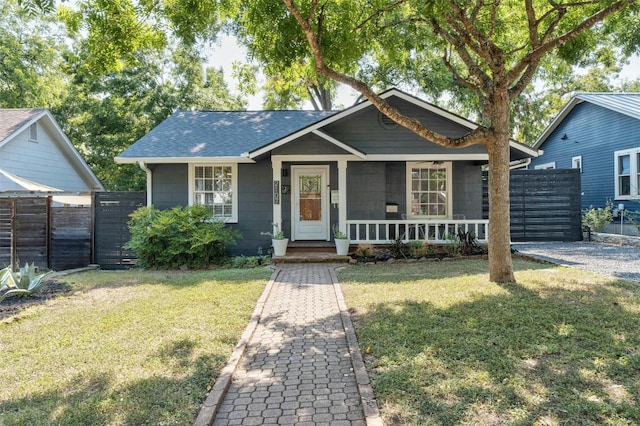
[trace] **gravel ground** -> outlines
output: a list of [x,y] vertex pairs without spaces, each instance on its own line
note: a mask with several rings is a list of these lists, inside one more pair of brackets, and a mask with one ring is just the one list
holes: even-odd
[[554,263],[578,268],[631,281],[640,282],[640,250],[631,246],[614,245],[595,242],[567,242],[555,243],[514,243],[512,247],[522,254]]

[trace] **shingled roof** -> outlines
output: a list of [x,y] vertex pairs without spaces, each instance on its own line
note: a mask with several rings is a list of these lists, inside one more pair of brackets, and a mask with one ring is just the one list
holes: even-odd
[[228,111],[224,112],[206,111],[177,111],[119,155],[116,159],[123,160],[158,158],[202,158],[236,157],[288,135],[320,120],[334,113],[333,111]]
[[23,127],[44,112],[46,109],[36,108],[30,109],[0,109],[0,143]]

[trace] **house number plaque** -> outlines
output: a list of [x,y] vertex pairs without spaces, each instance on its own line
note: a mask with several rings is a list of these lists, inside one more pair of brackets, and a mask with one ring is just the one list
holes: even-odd
[[275,205],[280,204],[280,181],[276,180],[273,183],[273,204]]

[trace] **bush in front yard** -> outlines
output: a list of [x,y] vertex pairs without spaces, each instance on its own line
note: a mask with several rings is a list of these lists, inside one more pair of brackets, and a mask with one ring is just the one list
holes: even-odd
[[168,210],[159,210],[152,207],[143,207],[130,214],[129,229],[132,237],[125,247],[132,249],[137,253],[139,266],[157,268],[178,268],[184,266],[191,268],[199,268],[212,264],[216,264],[227,258],[227,246],[234,244],[241,235],[239,231],[229,228],[223,222],[211,219],[211,211],[207,206],[196,205],[185,207],[178,207]]

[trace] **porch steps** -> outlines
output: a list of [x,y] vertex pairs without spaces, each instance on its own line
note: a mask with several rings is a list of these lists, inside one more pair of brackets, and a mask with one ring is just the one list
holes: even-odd
[[337,256],[334,243],[328,242],[305,241],[298,241],[294,242],[289,242],[285,256],[272,256],[272,262],[276,264],[285,263],[347,263],[351,258],[348,256]]

